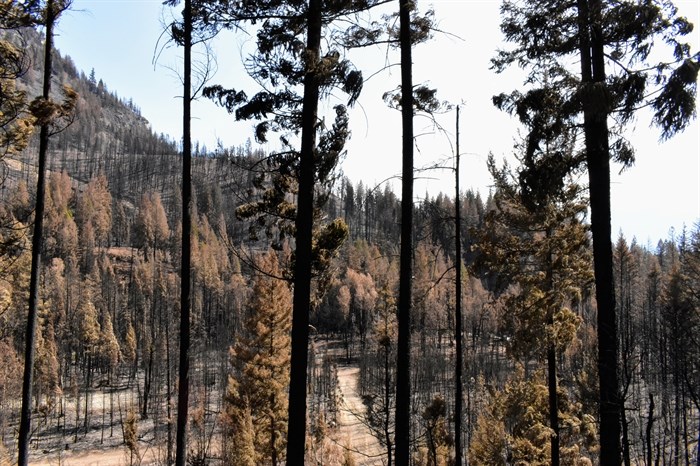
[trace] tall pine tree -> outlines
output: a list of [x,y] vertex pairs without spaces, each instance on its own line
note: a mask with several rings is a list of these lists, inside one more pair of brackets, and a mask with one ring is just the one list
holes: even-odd
[[25,7],[32,10],[35,23],[45,27],[44,74],[42,96],[35,99],[29,107],[40,127],[38,169],[34,229],[32,241],[32,259],[25,345],[22,403],[18,444],[18,465],[24,466],[28,463],[29,445],[31,430],[31,412],[37,314],[39,297],[39,273],[41,269],[42,249],[47,157],[49,139],[53,126],[57,124],[60,117],[72,114],[77,97],[74,91],[64,88],[66,99],[63,105],[56,104],[50,98],[51,88],[53,41],[53,29],[60,14],[70,6],[70,0],[49,0],[43,7],[37,2],[29,2]]
[[[500,51],[493,63],[498,72],[514,64],[528,69],[528,90],[494,97],[496,105],[516,115],[528,126],[529,136],[527,152],[531,153],[547,138],[576,126],[584,126],[585,150],[568,160],[550,159],[551,170],[544,171],[553,179],[582,165],[588,170],[598,322],[598,366],[600,385],[599,407],[601,448],[600,461],[601,465],[617,465],[620,461],[620,429],[621,409],[617,368],[618,360],[610,217],[610,159],[629,164],[635,159],[631,146],[621,135],[622,126],[632,120],[638,108],[648,106],[654,110],[653,120],[661,129],[662,138],[667,138],[684,128],[695,114],[696,79],[700,65],[697,54],[691,55],[690,47],[679,40],[693,29],[686,19],[677,17],[675,7],[668,1],[628,2],[604,2],[600,0],[579,0],[567,3],[550,0],[532,0],[524,2],[507,1],[503,4],[501,28],[507,41],[516,44],[513,49]],[[652,62],[652,49],[660,43],[668,45],[672,54],[666,62]],[[569,58],[581,65],[578,72],[563,65]],[[612,73],[606,72],[606,63]]]
[[278,278],[281,274],[277,256],[274,252],[269,252],[258,263],[267,273],[259,273],[255,279],[252,296],[249,302],[249,315],[245,324],[245,336],[239,340],[231,351],[233,371],[229,378],[225,401],[225,441],[224,452],[228,464],[270,464],[275,465],[284,464],[287,424],[287,393],[289,381],[291,317],[292,298],[287,282]]
[[[238,27],[248,22],[263,21],[257,32],[257,49],[251,58],[250,75],[261,84],[262,91],[249,98],[244,92],[212,85],[205,93],[217,100],[240,120],[259,120],[255,134],[258,141],[265,142],[270,131],[279,133],[282,149],[267,160],[270,169],[257,178],[257,185],[263,192],[259,200],[238,211],[240,217],[256,219],[262,225],[273,224],[266,232],[283,240],[285,236],[295,236],[292,279],[294,283],[291,370],[287,461],[291,464],[303,464],[306,433],[306,407],[309,312],[312,305],[312,274],[325,271],[333,254],[347,236],[347,227],[341,219],[322,226],[318,224],[319,209],[326,201],[335,177],[334,172],[349,134],[346,105],[336,105],[334,123],[327,129],[318,113],[319,99],[333,88],[339,88],[347,94],[349,104],[355,103],[362,87],[362,76],[343,55],[336,41],[322,42],[322,37],[335,37],[329,32],[342,20],[347,20],[380,2],[376,0],[325,2],[320,0],[298,1],[289,2],[275,1],[219,2],[201,10],[198,15],[203,26]],[[294,148],[294,140],[300,132],[299,150]],[[296,205],[289,202],[289,194],[296,198]]]
[[[553,465],[560,465],[560,410],[557,368],[557,356],[562,354],[574,339],[581,319],[570,310],[585,290],[592,285],[592,278],[587,231],[582,222],[586,209],[578,186],[571,183],[546,193],[541,185],[535,192],[532,185],[533,171],[538,171],[532,160],[525,161],[517,177],[511,174],[507,166],[499,170],[491,157],[489,167],[495,182],[496,190],[494,197],[495,209],[487,214],[483,234],[477,246],[477,268],[484,268],[497,275],[503,308],[508,310],[502,317],[502,329],[508,337],[507,347],[511,357],[524,364],[532,360],[539,361],[546,360],[550,438],[550,446],[547,461]],[[539,175],[535,177],[540,183],[543,179]]]

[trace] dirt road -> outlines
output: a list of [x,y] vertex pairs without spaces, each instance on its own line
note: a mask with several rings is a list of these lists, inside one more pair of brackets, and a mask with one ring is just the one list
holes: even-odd
[[342,403],[340,408],[338,440],[342,445],[351,448],[357,466],[379,466],[386,464],[386,452],[376,437],[372,435],[369,429],[361,420],[361,415],[365,408],[357,389],[359,371],[359,367],[338,365],[338,373],[339,389],[342,396]]

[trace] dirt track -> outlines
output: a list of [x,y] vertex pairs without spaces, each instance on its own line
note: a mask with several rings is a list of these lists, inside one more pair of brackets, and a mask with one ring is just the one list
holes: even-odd
[[338,373],[339,388],[342,395],[342,404],[340,410],[338,439],[341,444],[349,446],[352,450],[357,466],[377,466],[385,464],[386,458],[384,449],[379,442],[377,438],[373,436],[368,428],[361,420],[361,415],[364,411],[364,406],[358,392],[357,387],[359,372],[359,368],[352,366],[338,366]]
[[[365,408],[358,391],[359,368],[355,366],[339,365],[337,374],[341,400],[337,431],[332,436],[335,443],[344,448],[349,448],[357,466],[380,466],[386,464],[386,451],[363,422],[362,417]],[[70,444],[71,450],[33,451],[29,465],[40,466],[72,465],[77,466],[120,466],[130,464],[126,448],[114,437],[104,445],[99,445],[99,437],[96,430],[88,439],[83,438],[79,449],[72,449],[76,445]],[[158,453],[148,447],[148,442],[141,442],[141,450],[143,457],[141,465],[158,464],[157,457]],[[95,449],[86,444],[86,440],[94,440]]]

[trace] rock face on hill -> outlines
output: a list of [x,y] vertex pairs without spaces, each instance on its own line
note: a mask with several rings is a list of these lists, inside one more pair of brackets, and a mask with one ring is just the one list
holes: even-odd
[[[69,56],[63,56],[56,50],[54,60],[52,92],[54,100],[60,100],[63,87],[68,86],[78,93],[78,100],[73,121],[66,128],[58,128],[51,138],[49,148],[48,167],[50,171],[67,171],[78,184],[85,183],[98,174],[105,174],[113,187],[120,191],[128,198],[127,192],[136,192],[144,185],[133,181],[137,173],[157,172],[155,167],[144,167],[143,158],[170,157],[177,155],[177,145],[169,136],[155,134],[132,100],[119,97],[117,93],[108,89],[107,84],[95,78],[94,71],[88,75],[77,69]],[[17,88],[24,91],[29,101],[41,94],[43,74],[43,36],[33,29],[1,33],[25,53],[26,71],[16,83]],[[27,147],[22,153],[7,157],[3,167],[5,188],[11,191],[19,180],[30,181],[35,175],[36,158],[38,153],[38,130]]]
[[[91,179],[101,174],[106,176],[115,199],[128,207],[136,204],[143,192],[159,190],[168,185],[177,188],[178,164],[178,144],[169,136],[154,133],[148,121],[141,115],[139,107],[130,99],[120,97],[101,80],[97,80],[93,70],[87,76],[84,71],[77,70],[71,58],[56,51],[53,63],[52,97],[59,102],[62,98],[62,90],[66,85],[78,93],[78,99],[73,120],[66,128],[57,128],[49,142],[48,172],[66,171],[74,182],[74,187],[79,190]],[[16,83],[17,88],[25,92],[28,102],[41,94],[43,75],[43,36],[33,28],[0,33],[23,52],[26,70]],[[38,128],[24,152],[4,157],[2,167],[3,197],[13,192],[20,180],[24,180],[31,191],[34,184],[38,151]],[[167,192],[164,196],[173,196]]]
[[[59,99],[62,87],[66,85],[74,89],[79,96],[75,121],[64,131],[56,135],[52,141],[55,150],[89,152],[95,155],[135,153],[177,153],[177,144],[169,136],[156,134],[152,132],[149,122],[141,115],[138,106],[130,99],[118,96],[117,92],[108,89],[107,84],[101,80],[97,80],[93,70],[87,76],[84,71],[77,70],[70,56],[63,56],[56,50],[54,59],[53,80],[52,87],[54,98]],[[25,51],[27,70],[17,84],[18,88],[25,90],[29,99],[41,94],[43,70],[43,49],[42,36],[33,29],[27,29],[20,32],[12,32],[12,41]]]
[[[120,246],[129,243],[129,231],[145,194],[158,193],[172,225],[176,225],[179,218],[180,200],[181,162],[178,143],[170,136],[153,132],[149,122],[143,117],[137,104],[130,99],[121,97],[91,71],[87,73],[77,70],[70,56],[63,56],[56,50],[53,67],[52,98],[61,101],[63,86],[70,86],[78,95],[75,116],[71,124],[52,135],[49,142],[48,173],[67,172],[74,191],[82,192],[89,181],[102,174],[105,178],[114,201],[113,210],[120,221],[114,223],[124,224],[123,234],[113,234],[113,245]],[[230,226],[228,233],[232,239],[242,240],[248,236],[241,222],[234,222],[235,208],[251,196],[251,175],[244,169],[265,155],[253,150],[249,142],[245,147],[223,150],[217,156],[196,152],[192,167],[193,183],[199,216],[206,215],[211,225],[217,225],[223,215]],[[0,36],[9,38],[25,55],[26,71],[16,83],[17,88],[25,91],[28,101],[41,94],[43,74],[43,36],[33,28],[18,31],[0,32]],[[38,128],[26,149],[22,153],[5,156],[0,165],[0,178],[2,185],[0,201],[7,201],[23,180],[31,198],[37,174]]]

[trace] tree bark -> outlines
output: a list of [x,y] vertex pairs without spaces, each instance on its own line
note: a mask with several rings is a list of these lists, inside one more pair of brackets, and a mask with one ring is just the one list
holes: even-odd
[[[39,277],[42,257],[41,250],[43,241],[43,219],[45,206],[46,165],[49,137],[49,127],[48,122],[41,125],[39,144],[38,176],[36,196],[34,227],[32,242],[32,259],[30,277],[30,286],[25,344],[25,349],[23,381],[21,415],[18,442],[18,466],[24,466],[28,465],[30,435],[31,431],[31,414],[33,375],[35,356],[35,344],[36,326],[39,292]],[[52,66],[53,30],[56,17],[53,0],[48,0],[46,8],[46,31],[44,55],[44,70],[42,96],[47,101],[50,97]]]
[[455,269],[456,273],[455,280],[455,338],[456,346],[455,379],[455,466],[462,466],[462,445],[461,441],[462,419],[462,367],[463,363],[462,346],[462,309],[461,305],[462,287],[462,283],[461,264],[462,260],[461,243],[461,211],[459,173],[460,168],[459,127],[459,105],[456,108],[456,150],[455,173]]
[[648,414],[646,428],[646,464],[650,466],[652,465],[652,436],[653,432],[654,412],[655,407],[653,394],[649,392],[649,401]]
[[296,219],[294,286],[292,317],[291,361],[288,414],[287,453],[287,465],[304,465],[306,425],[306,393],[307,377],[310,298],[311,290],[311,267],[315,173],[316,128],[319,94],[318,65],[322,33],[321,0],[310,0],[308,8],[308,24],[302,117],[302,131]]
[[604,90],[605,85],[604,48],[602,33],[600,0],[578,0],[582,75],[583,86],[588,89],[584,104],[584,125],[591,211],[591,228],[593,243],[594,271],[596,290],[598,350],[600,438],[600,466],[620,465],[620,418],[619,387],[617,365],[618,346],[617,341],[611,231],[609,137],[607,122],[608,113]]
[[410,325],[412,276],[413,228],[413,109],[412,58],[410,24],[410,13],[413,2],[409,0],[399,0],[399,7],[401,62],[401,105],[403,134],[402,135],[402,165],[401,235],[398,316],[397,369],[396,384],[395,439],[396,452],[395,457],[397,466],[408,466],[410,457]]
[[[550,458],[552,466],[559,466],[560,462],[560,431],[558,421],[558,405],[557,382],[556,353],[555,341],[551,341],[547,350],[548,380],[549,419],[552,432],[550,440]],[[549,249],[547,256],[547,288],[549,293],[554,293],[553,276],[553,257],[550,240],[552,235],[551,229],[547,227],[546,236],[548,242],[547,246]],[[552,335],[554,335],[554,310],[550,305],[547,311],[547,325],[552,331]]]
[[183,116],[182,215],[182,252],[180,277],[181,281],[180,308],[180,334],[177,419],[176,434],[176,454],[175,465],[184,466],[186,462],[187,444],[187,426],[189,395],[190,332],[191,282],[190,278],[191,264],[191,231],[192,227],[191,216],[192,193],[191,180],[191,136],[190,132],[191,114],[191,57],[192,33],[191,0],[185,0],[183,13],[184,35],[184,72],[183,95]]
[[548,367],[548,382],[549,404],[550,427],[553,433],[550,440],[551,456],[551,466],[558,466],[560,463],[560,443],[558,417],[557,375],[556,374],[556,355],[553,343],[549,348],[547,353]]
[[392,466],[392,444],[390,432],[390,394],[391,390],[390,371],[390,356],[389,345],[384,345],[384,352],[385,358],[384,363],[384,434],[387,450],[387,466]]

